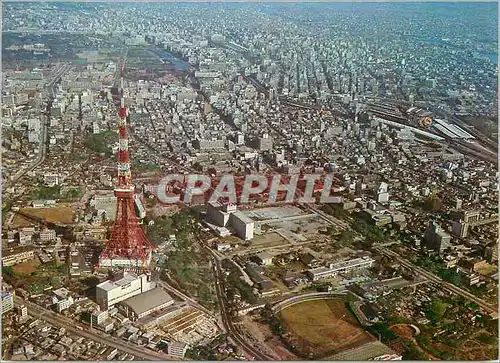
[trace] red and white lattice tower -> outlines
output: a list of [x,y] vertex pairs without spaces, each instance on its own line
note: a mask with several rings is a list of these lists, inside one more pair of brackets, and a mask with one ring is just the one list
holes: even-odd
[[139,224],[138,218],[135,212],[134,205],[134,186],[132,183],[130,161],[128,148],[127,125],[126,121],[127,111],[122,99],[119,111],[119,140],[118,163],[118,182],[114,192],[116,199],[116,214],[113,229],[109,240],[101,254],[99,260],[99,267],[106,267],[120,266],[127,267],[147,267],[151,260],[151,253],[154,248],[145,235]]

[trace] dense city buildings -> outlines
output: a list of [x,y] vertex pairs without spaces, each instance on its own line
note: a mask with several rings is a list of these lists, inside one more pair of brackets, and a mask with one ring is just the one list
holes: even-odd
[[2,359],[12,360],[498,360],[498,3],[188,3],[16,2],[4,2],[2,18]]

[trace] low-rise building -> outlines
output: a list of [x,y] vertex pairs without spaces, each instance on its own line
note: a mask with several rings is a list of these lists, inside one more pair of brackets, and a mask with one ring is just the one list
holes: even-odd
[[186,352],[188,348],[188,345],[184,343],[172,341],[168,343],[167,350],[168,354],[175,357],[184,358]]
[[33,233],[27,232],[22,230],[20,231],[19,232],[19,245],[27,245],[32,244],[33,240]]
[[35,208],[41,208],[45,207],[45,201],[43,200],[36,200],[32,201],[32,207]]
[[73,305],[74,301],[73,297],[69,294],[71,293],[68,289],[64,288],[59,288],[61,289],[54,290],[53,293],[54,295],[53,300],[56,306],[56,309],[59,313]]
[[256,256],[256,258],[261,265],[272,265],[273,263],[273,258],[274,256],[269,253],[264,251],[265,252],[258,253]]
[[93,325],[99,325],[107,319],[109,318],[109,311],[107,310],[103,311],[97,310],[98,311],[94,311],[91,315],[91,321]]
[[228,243],[217,243],[216,248],[218,252],[223,252],[231,249],[231,245]]
[[33,247],[29,246],[21,246],[18,247],[2,250],[2,266],[5,267],[15,265],[19,263],[29,261],[34,259],[34,251]]
[[45,242],[52,241],[56,239],[56,232],[55,230],[47,229],[46,230],[40,231],[40,233],[39,235],[40,241]]
[[296,273],[289,271],[287,271],[282,278],[282,280],[288,288],[292,288],[299,285],[304,284],[306,284],[308,281],[307,277],[301,273]]
[[470,287],[471,286],[474,285],[479,284],[480,280],[480,276],[472,273],[468,273],[470,274],[466,274],[465,277],[466,281]]
[[332,263],[327,267],[320,267],[312,269],[307,271],[307,274],[312,281],[316,281],[325,278],[334,277],[341,273],[347,273],[356,270],[368,268],[372,266],[375,261],[368,257],[363,257],[337,263]]
[[312,268],[316,268],[321,266],[322,262],[315,257],[315,256],[310,253],[307,253],[301,256],[301,262],[305,264],[307,267]]
[[49,174],[45,174],[44,177],[44,182],[48,187],[52,187],[59,184],[59,177],[57,174],[53,174],[51,173]]

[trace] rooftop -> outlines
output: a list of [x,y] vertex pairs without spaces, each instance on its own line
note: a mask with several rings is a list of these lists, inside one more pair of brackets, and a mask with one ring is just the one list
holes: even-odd
[[236,211],[233,213],[233,217],[234,216],[244,223],[253,223],[253,220],[244,213],[240,211]]
[[373,262],[375,261],[368,257],[364,257],[360,258],[357,258],[350,260],[337,263],[329,265],[332,270],[341,269],[347,267],[352,267],[367,263]]
[[144,293],[134,296],[123,301],[121,304],[127,305],[130,308],[138,315],[145,312],[165,303],[173,300],[171,296],[161,288],[155,288]]
[[326,267],[317,267],[319,268],[314,268],[309,270],[310,273],[315,275],[320,274],[322,274],[327,273],[331,271],[331,269]]
[[67,289],[63,287],[53,291],[54,295],[56,295],[58,298],[63,299],[67,298],[70,293],[71,292]]
[[32,246],[18,246],[20,247],[16,247],[2,250],[2,258],[8,257],[9,256],[18,254],[26,252],[33,251],[34,250]]
[[256,255],[260,260],[264,260],[273,258],[274,256],[268,252],[264,251],[265,252],[261,252]]
[[137,274],[129,273],[119,280],[115,281],[107,280],[97,285],[98,288],[108,291],[110,291],[116,288],[122,287],[134,281],[140,277],[136,275]]

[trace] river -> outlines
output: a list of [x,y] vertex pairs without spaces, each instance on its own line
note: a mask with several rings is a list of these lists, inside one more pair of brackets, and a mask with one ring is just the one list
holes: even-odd
[[159,56],[161,59],[166,61],[178,70],[182,71],[186,71],[190,68],[190,64],[174,56],[170,53],[162,49],[156,48],[150,48],[149,50]]

